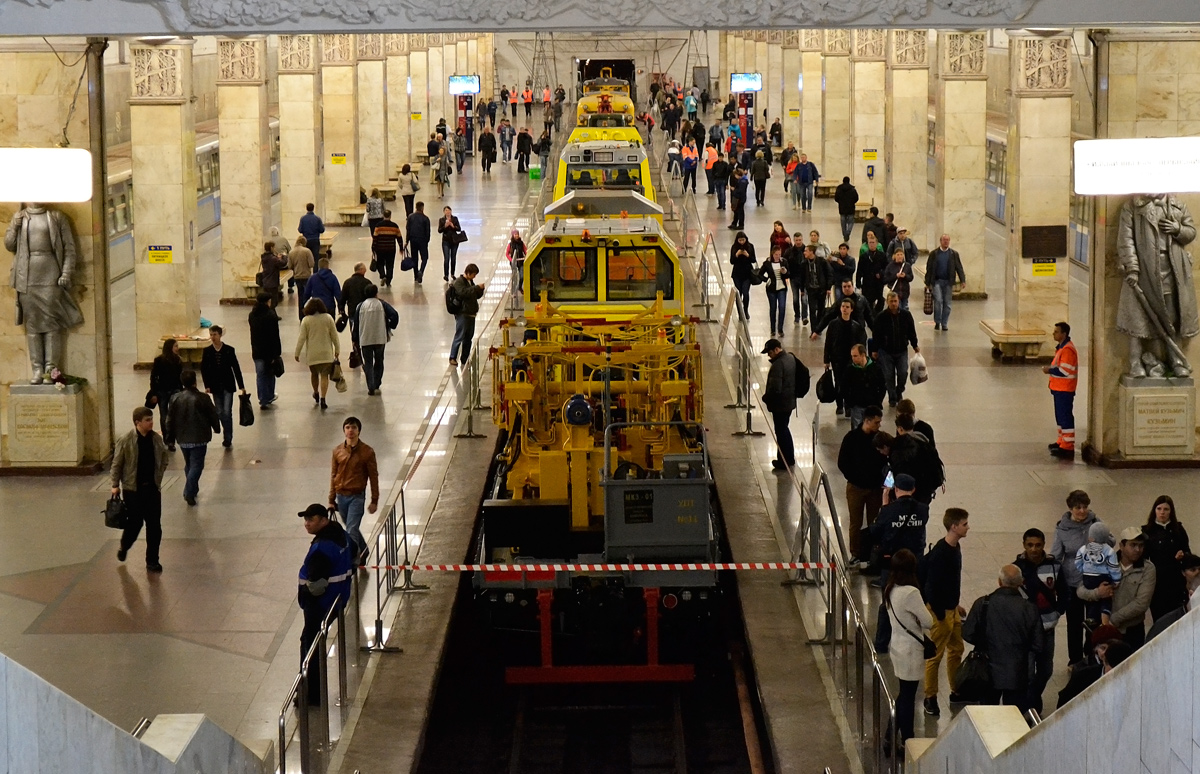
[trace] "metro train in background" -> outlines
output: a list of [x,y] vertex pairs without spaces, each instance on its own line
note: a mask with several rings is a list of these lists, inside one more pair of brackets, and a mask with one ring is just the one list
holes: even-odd
[[[109,242],[109,282],[114,282],[132,274],[138,251],[133,238],[135,215],[133,204],[133,184],[130,143],[111,147],[107,155],[106,225]],[[197,209],[196,236],[201,235],[219,225],[221,221],[220,188],[220,156],[216,120],[196,125],[196,153]],[[279,148],[279,123],[277,118],[271,118],[269,125],[271,195],[280,193]]]

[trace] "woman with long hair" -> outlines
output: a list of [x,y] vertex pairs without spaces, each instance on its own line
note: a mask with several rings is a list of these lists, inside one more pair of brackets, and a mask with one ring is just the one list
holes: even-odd
[[439,148],[437,157],[432,160],[434,167],[434,182],[438,191],[438,198],[443,200],[446,187],[449,185],[449,179],[453,169],[451,159],[444,145]]
[[384,219],[383,211],[384,206],[382,197],[378,188],[373,188],[370,193],[365,203],[366,209],[366,215],[371,236],[373,236],[376,225]]
[[323,410],[327,408],[326,397],[328,390],[331,373],[340,353],[340,347],[336,325],[323,301],[317,298],[310,298],[304,306],[305,315],[301,323],[294,355],[296,362],[300,361],[301,353],[306,351],[306,361],[309,368],[315,405]]
[[1150,605],[1151,618],[1156,619],[1182,606],[1187,600],[1187,588],[1182,575],[1181,559],[1191,552],[1189,538],[1184,526],[1178,521],[1173,500],[1170,496],[1162,495],[1155,500],[1142,531],[1146,538],[1146,557],[1154,564],[1156,571],[1156,583]]
[[754,245],[749,241],[745,232],[739,230],[736,234],[730,253],[730,263],[732,267],[731,278],[742,300],[742,311],[746,319],[749,319],[749,292],[757,265]]
[[[901,549],[892,556],[888,581],[883,593],[883,603],[888,611],[892,632],[889,644],[889,652],[894,672],[899,682],[899,691],[894,706],[900,745],[914,736],[915,705],[918,686],[925,669],[924,638],[934,619],[922,600],[917,574],[918,564],[916,556],[909,549]],[[889,733],[886,738],[889,743],[893,736]]]
[[170,400],[174,395],[182,390],[181,375],[183,366],[179,353],[179,343],[172,337],[163,342],[161,354],[154,359],[151,370],[148,403],[158,406],[160,417],[160,424],[163,430],[163,437],[170,452],[175,450],[174,434],[169,422],[168,411]]
[[414,210],[414,203],[416,191],[419,190],[419,181],[416,173],[412,170],[411,165],[407,163],[402,166],[397,180],[398,194],[402,199],[404,203],[406,218],[412,215]]

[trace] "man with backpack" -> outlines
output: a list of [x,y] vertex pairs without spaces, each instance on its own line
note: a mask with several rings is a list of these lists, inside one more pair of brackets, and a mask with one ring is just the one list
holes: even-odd
[[449,359],[449,364],[456,367],[459,363],[458,356],[460,352],[464,363],[468,360],[475,328],[476,316],[479,310],[479,300],[485,292],[484,284],[475,285],[474,280],[479,272],[478,266],[473,263],[466,265],[463,274],[448,285],[445,294],[447,312],[455,316],[455,332],[452,342]]
[[771,338],[765,344],[762,353],[767,355],[771,364],[767,379],[763,400],[772,416],[777,446],[777,458],[771,462],[776,471],[788,470],[795,465],[794,444],[789,425],[791,414],[795,409],[797,398],[807,394],[809,386],[809,371],[796,356],[785,351],[779,339]]
[[896,417],[897,435],[891,447],[889,462],[894,474],[907,473],[916,480],[916,488],[914,496],[918,501],[929,504],[932,500],[938,487],[942,486],[945,480],[944,466],[935,446],[921,433],[914,430],[914,417],[902,414]]

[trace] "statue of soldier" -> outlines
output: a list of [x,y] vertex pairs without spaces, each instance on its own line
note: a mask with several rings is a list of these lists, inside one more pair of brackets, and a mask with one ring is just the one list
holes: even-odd
[[64,213],[31,202],[17,213],[9,225],[5,237],[5,248],[15,254],[10,278],[11,286],[17,290],[16,320],[18,325],[24,324],[32,371],[31,384],[49,383],[51,370],[64,367],[66,330],[81,324],[83,317],[78,305],[70,293],[72,277],[76,264],[77,250],[70,220]]
[[[1185,247],[1195,239],[1196,231],[1191,214],[1183,202],[1169,194],[1133,196],[1121,209],[1117,236],[1117,264],[1124,277],[1117,309],[1116,328],[1130,337],[1128,376],[1137,378],[1166,376],[1167,365],[1175,377],[1191,376],[1191,367],[1183,352],[1183,340],[1200,334],[1200,318],[1193,280],[1192,259]],[[1161,353],[1153,342],[1159,342]]]

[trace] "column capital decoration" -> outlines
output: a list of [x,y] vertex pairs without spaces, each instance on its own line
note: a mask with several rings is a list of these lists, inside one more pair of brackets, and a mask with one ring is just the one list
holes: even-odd
[[785,48],[794,49],[798,49],[800,46],[800,31],[795,29],[785,30],[782,32],[783,37],[782,44]]
[[308,34],[304,35],[280,35],[278,43],[278,69],[280,73],[291,73],[308,74],[315,73],[319,60],[316,35]]
[[424,33],[409,33],[409,52],[426,49],[427,45],[427,35]]
[[189,41],[175,41],[170,45],[151,45],[131,44],[130,49],[133,61],[130,70],[132,82],[129,103],[134,104],[181,104],[191,100],[190,57],[184,57],[185,50],[190,50],[193,43]]
[[409,35],[402,33],[393,33],[384,35],[384,48],[386,56],[401,56],[406,55],[409,51]]
[[824,38],[822,30],[818,29],[805,29],[800,30],[799,41],[799,46],[802,51],[815,52],[821,52],[824,48]]
[[1011,86],[1013,93],[1039,97],[1054,96],[1071,96],[1073,92],[1071,84],[1071,40],[1067,37],[1044,38],[1040,37],[1012,36],[1010,40],[1010,59],[1012,63]]
[[824,37],[823,42],[822,53],[826,56],[849,56],[850,52],[849,30],[843,29],[828,29],[823,31]]
[[381,60],[385,58],[384,49],[384,35],[380,33],[361,33],[356,35],[357,43],[357,57],[358,61],[370,61]]
[[766,30],[754,30],[752,34],[754,42],[759,43],[763,43],[768,42],[768,34]]
[[890,32],[888,59],[888,65],[894,69],[920,69],[929,67],[928,46],[928,34],[927,30],[897,29]]
[[941,42],[941,78],[948,80],[986,80],[986,32],[943,32],[938,35]]
[[265,83],[265,72],[264,61],[266,53],[265,40],[261,35],[243,38],[218,40],[218,85],[242,85],[259,86]]
[[783,45],[784,41],[784,30],[772,29],[767,31],[767,43],[774,45]]
[[337,34],[324,34],[320,35],[322,52],[321,64],[328,66],[347,66],[356,64],[356,54],[355,35],[350,33],[339,33]]
[[444,45],[443,40],[443,33],[428,33],[426,36],[426,42],[428,47],[432,48]]
[[886,35],[884,30],[878,29],[854,29],[853,34],[853,46],[851,54],[854,61],[884,61],[886,50]]

